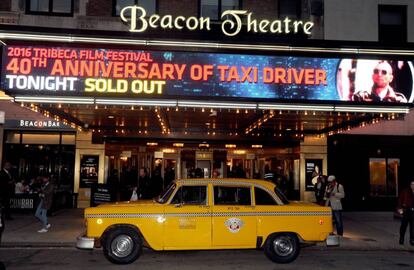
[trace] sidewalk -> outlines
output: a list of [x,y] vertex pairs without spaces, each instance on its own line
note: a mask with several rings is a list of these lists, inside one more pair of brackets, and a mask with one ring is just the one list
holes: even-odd
[[[6,222],[6,229],[3,235],[2,247],[75,247],[76,238],[84,231],[83,213],[83,209],[68,209],[59,211],[55,216],[50,217],[49,220],[52,226],[48,233],[36,233],[41,227],[39,220],[38,222],[31,214],[14,214],[14,220]],[[340,247],[332,247],[332,249],[361,250],[407,250],[414,251],[414,247],[409,245],[408,230],[404,247],[398,244],[400,220],[394,220],[392,212],[344,212],[344,237],[341,241]],[[327,248],[323,245],[318,245],[310,248]]]
[[48,221],[51,225],[51,227],[47,233],[38,233],[37,231],[42,227],[40,222],[34,217],[34,214],[13,214],[14,220],[6,220],[6,227],[2,237],[1,247],[29,247],[33,246],[48,247],[71,247],[75,245],[77,237],[84,232],[83,209],[65,209],[53,214],[55,216],[48,217]]

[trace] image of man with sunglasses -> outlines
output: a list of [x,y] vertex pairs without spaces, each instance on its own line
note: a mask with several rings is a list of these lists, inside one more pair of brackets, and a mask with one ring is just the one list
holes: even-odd
[[392,68],[390,64],[386,61],[379,61],[373,70],[372,78],[373,82],[372,90],[364,90],[356,92],[352,97],[352,100],[356,101],[371,102],[397,102],[406,103],[407,101],[406,97],[401,93],[395,91],[390,85],[394,78]]

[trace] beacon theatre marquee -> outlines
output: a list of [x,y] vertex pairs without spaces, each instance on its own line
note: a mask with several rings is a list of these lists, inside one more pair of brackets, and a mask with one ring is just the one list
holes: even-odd
[[[186,52],[85,48],[33,46],[4,46],[1,82],[0,87],[13,96],[30,95],[136,98],[200,97],[218,99],[229,98],[310,101],[341,101],[354,102],[353,96],[361,91],[370,91],[373,87],[373,80],[377,65],[383,61],[379,59],[360,59],[257,55],[196,52]],[[391,87],[406,98],[404,102],[413,102],[413,77],[414,71],[412,61],[395,59],[386,61],[392,70]]]

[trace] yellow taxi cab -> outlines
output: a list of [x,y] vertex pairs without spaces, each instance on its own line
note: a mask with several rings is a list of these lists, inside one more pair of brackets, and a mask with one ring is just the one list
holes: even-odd
[[332,214],[330,208],[304,202],[289,202],[283,194],[273,183],[262,180],[240,179],[185,179],[172,182],[159,197],[150,201],[124,202],[102,205],[85,209],[86,235],[78,238],[77,247],[83,249],[92,249],[101,245],[105,256],[111,263],[124,264],[133,262],[141,255],[143,245],[157,251],[168,250],[248,249],[263,248],[265,255],[271,260],[278,263],[288,263],[294,261],[299,254],[301,243],[312,242],[324,242],[328,245],[339,245],[339,240],[337,236],[332,235]]

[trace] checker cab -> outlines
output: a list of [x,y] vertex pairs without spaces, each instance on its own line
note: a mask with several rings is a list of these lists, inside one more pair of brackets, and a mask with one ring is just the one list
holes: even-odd
[[112,263],[123,264],[134,262],[141,254],[144,245],[157,251],[168,250],[250,249],[263,248],[265,255],[274,262],[287,263],[294,261],[299,254],[301,242],[325,242],[329,245],[338,245],[338,239],[332,235],[332,214],[330,208],[302,202],[289,202],[273,183],[262,180],[240,179],[186,179],[172,182],[159,197],[150,201],[126,202],[108,204],[85,209],[86,235],[78,238],[77,247],[83,249],[90,249],[101,245],[105,256]]

